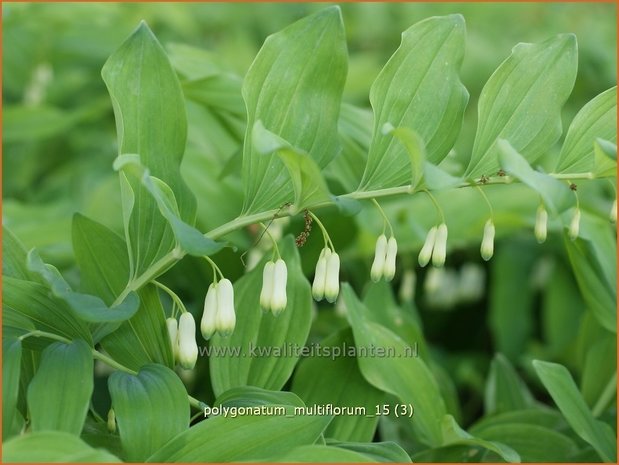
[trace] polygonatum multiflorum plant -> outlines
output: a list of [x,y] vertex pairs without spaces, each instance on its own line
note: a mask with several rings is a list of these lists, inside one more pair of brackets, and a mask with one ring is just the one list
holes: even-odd
[[[346,38],[339,7],[328,7],[268,36],[242,81],[209,63],[199,50],[173,48],[166,52],[144,21],[107,61],[102,70],[116,120],[118,156],[113,163],[121,199],[122,235],[81,213],[73,217],[72,242],[81,285],[74,285],[34,249],[27,251],[10,229],[3,228],[3,452],[5,461],[123,461],[136,462],[314,461],[616,461],[615,417],[616,367],[604,359],[616,336],[616,86],[601,93],[577,112],[562,138],[561,111],[573,88],[577,71],[577,42],[574,34],[560,34],[538,43],[519,43],[488,79],[477,99],[478,121],[471,154],[455,151],[469,94],[458,75],[465,51],[465,20],[460,14],[428,18],[403,31],[401,43],[376,78],[369,93],[372,113],[341,101],[348,70]],[[552,294],[560,303],[552,319],[567,319],[571,296],[585,316],[580,339],[591,346],[579,386],[568,368],[554,361],[526,360],[527,371],[545,401],[536,400],[512,364],[519,354],[495,355],[485,382],[484,413],[474,424],[465,424],[450,369],[427,340],[414,306],[414,268],[425,277],[425,291],[453,295],[449,254],[461,246],[463,229],[484,261],[517,262],[520,243],[531,238],[541,244],[552,237],[576,283],[567,294]],[[191,122],[196,103],[242,147],[215,174],[243,192],[243,202],[236,216],[202,229],[196,222],[197,208],[206,208],[208,218],[222,218],[223,204],[200,205],[180,169],[188,147],[188,122],[207,141],[212,127]],[[333,216],[366,224],[365,250],[351,253],[348,232],[330,226]],[[309,352],[318,346],[307,337],[316,321],[315,306],[337,310],[339,321],[323,320],[320,347],[332,355],[346,346],[342,357]],[[199,302],[190,304],[166,277],[177,264],[186,280],[199,276]],[[522,282],[514,280],[507,290],[491,292],[518,300]],[[478,282],[473,268],[460,286],[470,296]],[[423,218],[411,235],[401,211]],[[356,289],[345,281],[360,274],[368,289]],[[229,271],[231,259],[246,267],[241,278]],[[93,397],[109,395],[109,408],[102,412]],[[307,243],[318,244],[312,259],[300,254]],[[395,282],[400,284],[400,301],[391,292]],[[495,255],[495,242],[511,252]],[[389,352],[389,357],[366,353],[369,349]],[[191,174],[213,180],[212,172]],[[507,328],[508,335],[519,332],[517,325]]]

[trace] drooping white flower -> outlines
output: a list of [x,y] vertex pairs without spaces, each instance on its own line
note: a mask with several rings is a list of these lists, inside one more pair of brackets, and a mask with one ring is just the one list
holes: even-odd
[[271,307],[271,301],[273,293],[274,278],[275,266],[274,262],[268,261],[265,265],[263,272],[263,281],[262,288],[260,296],[260,305],[263,311],[269,311]]
[[490,218],[486,223],[484,227],[484,231],[480,249],[481,256],[486,262],[492,258],[494,252],[494,248],[495,226]]
[[339,256],[336,252],[332,252],[327,259],[326,276],[324,294],[327,301],[333,303],[336,301],[339,293],[339,277],[340,261]]
[[115,433],[116,431],[116,420],[115,413],[114,409],[111,408],[108,412],[107,419],[107,428],[110,433]]
[[280,258],[275,262],[274,269],[273,289],[270,308],[272,313],[276,316],[282,312],[286,308],[287,302],[286,285],[287,287],[287,268],[285,262]]
[[176,319],[171,317],[166,319],[166,325],[168,334],[172,349],[172,353],[175,360],[179,359],[178,358],[178,323]]
[[570,223],[570,224],[568,232],[570,240],[575,241],[579,235],[580,219],[581,216],[580,209],[577,207]]
[[615,223],[617,222],[617,200],[616,198],[613,202],[612,207],[610,211],[610,220]]
[[217,297],[217,286],[213,282],[209,287],[205,297],[204,308],[200,327],[203,338],[207,340],[217,331],[217,314],[218,310]]
[[447,244],[448,232],[447,226],[445,223],[441,223],[437,229],[434,247],[433,249],[432,258],[433,265],[436,267],[441,267],[444,265],[446,257],[446,248]]
[[387,250],[387,237],[383,234],[378,237],[376,242],[375,251],[375,255],[373,263],[371,269],[371,278],[373,282],[378,282],[383,275],[386,258]]
[[224,278],[217,283],[216,291],[217,297],[217,312],[216,325],[218,333],[222,336],[225,337],[231,334],[235,328],[236,320],[234,305],[234,293],[232,284],[229,280]]
[[395,275],[396,269],[397,245],[397,241],[392,235],[388,241],[386,256],[383,272],[386,281],[391,281]]
[[425,267],[429,262],[431,258],[436,239],[437,227],[433,226],[429,231],[426,237],[426,239],[418,257],[418,262],[421,267]]
[[327,273],[327,262],[328,258],[331,254],[331,250],[325,246],[322,250],[317,262],[312,288],[312,292],[313,298],[317,301],[321,301],[324,297]]
[[178,337],[178,361],[181,367],[189,370],[194,368],[198,355],[198,347],[197,347],[195,331],[196,330],[194,316],[188,312],[183,312],[179,318]]
[[541,244],[546,241],[547,235],[547,228],[548,214],[543,205],[540,205],[537,210],[535,227],[534,231],[537,242]]

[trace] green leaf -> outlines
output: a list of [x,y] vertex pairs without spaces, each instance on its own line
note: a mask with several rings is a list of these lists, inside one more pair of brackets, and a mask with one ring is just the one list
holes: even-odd
[[256,152],[251,135],[256,121],[261,120],[265,127],[310,156],[321,169],[337,154],[339,146],[337,128],[342,93],[347,72],[347,56],[345,36],[339,7],[333,6],[322,10],[298,21],[279,32],[268,37],[255,59],[245,77],[242,90],[247,109],[247,127],[243,156],[243,182],[245,189],[245,201],[243,212],[247,214],[280,207],[284,203],[292,199],[293,191],[288,175],[281,160],[275,154],[266,156]]
[[358,299],[349,285],[345,283],[342,287],[342,292],[357,347],[367,350],[372,347],[393,351],[394,356],[377,358],[369,357],[358,358],[359,368],[365,379],[374,386],[399,398],[402,403],[414,405],[415,413],[412,424],[421,441],[432,446],[440,445],[442,441],[440,423],[445,412],[445,406],[436,381],[424,362],[417,357],[411,357],[408,346],[396,335],[385,327],[367,319],[366,315],[368,311]]
[[132,318],[121,324],[119,328],[101,340],[101,345],[112,358],[130,369],[138,371],[142,366],[151,363],[158,363],[174,369],[174,359],[165,322],[165,314],[156,287],[152,285],[148,285],[139,291],[140,307]]
[[189,425],[189,402],[184,385],[173,371],[160,365],[144,365],[136,375],[117,371],[112,374],[108,380],[109,389],[126,460],[132,462],[143,461],[167,442],[178,434],[186,431]]
[[363,455],[377,462],[400,463],[410,463],[411,461],[408,455],[399,445],[394,442],[373,442],[369,443],[351,442],[344,442],[329,440],[328,439],[327,444],[336,446],[343,449],[353,451]]
[[581,293],[578,287],[569,264],[563,262],[553,267],[552,274],[543,291],[541,322],[542,328],[542,338],[551,357],[562,357],[571,352],[579,331],[582,326],[582,317],[586,309]]
[[[112,305],[116,299],[124,290],[130,274],[127,247],[123,239],[103,225],[80,214],[75,214],[73,218],[72,231],[72,241],[76,262],[80,270],[81,278],[81,290],[89,294],[100,297],[106,305]],[[92,325],[93,338],[97,343],[103,337],[118,328],[119,322],[103,323]]]
[[593,175],[596,177],[615,177],[617,170],[617,148],[616,144],[603,139],[597,138],[594,143],[594,152]]
[[502,426],[514,424],[522,424],[539,426],[553,430],[562,430],[569,427],[563,417],[557,410],[546,407],[537,407],[520,410],[515,410],[498,414],[483,417],[469,428],[469,432],[476,436],[481,436],[487,428],[494,428],[498,426]]
[[443,445],[469,445],[482,447],[497,454],[507,462],[513,462],[520,463],[521,459],[517,452],[510,447],[501,442],[489,441],[474,436],[468,433],[458,426],[454,418],[450,415],[445,415],[442,422]]
[[174,438],[147,460],[149,462],[214,462],[257,461],[286,453],[298,446],[314,444],[332,418],[326,416],[292,415],[293,407],[285,407],[285,415],[250,416],[241,416],[234,418],[219,416],[202,421]]
[[429,18],[413,25],[403,33],[401,45],[391,57],[373,84],[370,91],[370,101],[374,110],[374,133],[363,178],[359,190],[369,190],[397,186],[407,183],[415,185],[420,176],[418,158],[413,152],[407,157],[407,142],[403,145],[388,133],[382,132],[385,124],[414,131],[425,143],[428,161],[439,163],[450,151],[460,130],[463,115],[469,96],[467,90],[460,81],[458,73],[464,55],[465,23],[461,14]]
[[[577,282],[587,307],[593,314],[601,325],[608,330],[616,333],[617,318],[616,307],[617,298],[615,285],[610,284],[616,282],[605,270],[591,240],[581,238],[571,241],[566,235],[564,242]],[[609,256],[615,256],[608,252]]]
[[427,157],[425,145],[420,136],[412,129],[405,127],[394,128],[390,123],[385,123],[382,129],[383,134],[389,134],[398,139],[405,148],[405,152],[409,159],[411,171],[411,175],[410,179],[411,189],[413,189],[419,184],[423,177],[424,171],[424,163]]
[[236,328],[231,336],[224,338],[216,334],[210,341],[210,373],[214,391],[217,396],[231,388],[250,385],[272,390],[278,390],[282,388],[290,376],[301,354],[290,351],[290,347],[304,347],[311,324],[311,307],[312,303],[310,286],[302,272],[299,254],[292,237],[288,236],[279,245],[282,258],[286,263],[288,272],[287,285],[287,308],[275,318],[270,312],[265,313],[260,309],[259,300],[262,284],[263,265],[271,257],[266,257],[250,272],[234,283],[234,289],[237,318]]
[[73,218],[72,233],[72,239],[75,258],[81,274],[81,288],[84,292],[100,297],[107,305],[111,305],[124,289],[129,277],[129,265],[126,245],[123,239],[103,225],[80,214],[75,214]]
[[285,463],[358,463],[376,462],[369,457],[354,451],[328,445],[305,445],[296,448],[283,455],[279,456],[274,460],[270,458],[270,461]]
[[[72,311],[65,302],[51,295],[47,287],[34,282],[21,280],[10,277],[4,275],[2,298],[4,323],[9,318],[16,322],[20,315],[26,317],[37,329],[59,335],[69,339],[80,338],[92,345],[92,338],[89,330],[84,321],[75,317]],[[31,329],[30,324],[23,329]]]
[[24,247],[14,234],[6,226],[2,225],[2,275],[24,280],[29,280],[29,274],[26,265],[26,251]]
[[34,248],[27,255],[27,264],[29,271],[36,274],[44,283],[48,285],[53,295],[67,303],[75,315],[82,320],[93,323],[125,321],[135,314],[139,306],[139,298],[135,292],[130,292],[121,303],[110,308],[98,297],[92,295],[73,292],[67,283],[55,267],[44,263]]
[[[185,105],[180,83],[163,49],[146,24],[142,22],[136,30],[107,61],[102,70],[102,76],[108,89],[115,113],[118,138],[119,154],[128,153],[138,154],[142,164],[155,176],[170,186],[178,203],[181,220],[191,225],[195,220],[196,200],[180,176],[180,165],[185,148],[187,129]],[[172,232],[159,212],[156,202],[146,193],[139,180],[129,179],[133,193],[127,193],[126,185],[122,194],[131,196],[129,200],[123,199],[123,208],[134,202],[129,224],[124,224],[129,235],[127,241],[130,245],[132,271],[136,276],[140,275],[173,247]]]
[[68,433],[57,431],[43,431],[31,433],[11,439],[3,444],[2,457],[4,463],[15,463],[19,462],[36,463],[48,462],[71,463],[96,463],[100,462],[107,463],[117,463],[122,461],[103,449],[95,449],[91,447],[82,440]]
[[241,89],[242,81],[239,77],[229,74],[220,73],[213,75],[204,77],[183,83],[183,92],[187,98],[206,106],[216,111],[224,111],[244,118],[245,114],[245,106],[241,94]]
[[559,138],[562,132],[561,109],[571,92],[574,84],[577,68],[577,46],[576,37],[572,34],[561,34],[538,44],[520,43],[513,48],[512,53],[497,69],[488,80],[481,93],[478,106],[478,125],[470,161],[464,176],[471,178],[495,173],[500,167],[497,159],[498,151],[496,144],[499,139],[509,140],[515,150],[531,163],[547,152]]
[[597,138],[605,139],[616,144],[617,136],[617,87],[615,86],[603,92],[594,98],[583,107],[574,118],[569,128],[558,159],[555,171],[561,173],[567,172],[574,173],[594,171],[594,150],[593,146]]
[[178,242],[182,250],[191,255],[201,257],[206,255],[210,255],[221,249],[224,246],[206,237],[199,231],[195,228],[182,220],[179,216],[180,209],[177,204],[173,193],[167,184],[159,179],[148,175],[148,169],[141,180],[143,184],[155,200],[161,213],[168,222],[172,229],[174,236]]
[[297,395],[292,392],[284,391],[272,391],[252,386],[245,386],[230,389],[218,396],[213,405],[215,406],[238,407],[242,407],[266,405],[289,405],[295,407],[305,407],[304,403]]
[[424,162],[424,174],[423,183],[425,187],[431,190],[444,190],[460,186],[464,182],[463,178],[451,175],[442,169],[428,162]]
[[7,330],[3,327],[2,352],[2,437],[3,441],[14,435],[18,434],[22,427],[24,422],[17,408],[17,404],[20,384],[20,371],[22,355],[22,347],[21,340],[7,335]]
[[617,350],[617,345],[615,337],[608,337],[601,340],[597,341],[588,349],[581,379],[581,391],[584,399],[591,408],[595,410],[597,403],[605,393],[607,386],[614,384],[614,389],[616,392]]
[[498,352],[492,361],[490,368],[490,372],[487,378],[484,399],[484,410],[486,415],[490,414],[501,413],[507,411],[524,409],[533,406],[534,398],[507,358]]
[[91,350],[88,344],[81,340],[76,340],[69,344],[58,342],[52,344],[43,351],[38,369],[28,388],[27,398],[32,431],[56,430],[79,435],[84,423],[93,391],[93,360]]
[[[141,183],[140,189],[144,187],[156,203],[160,213],[169,225],[178,245],[182,250],[191,255],[200,257],[212,254],[221,249],[223,245],[208,238],[195,228],[181,219],[180,214],[180,209],[173,191],[163,180],[150,175],[150,171],[143,165],[138,157],[132,154],[122,154],[115,160],[114,165],[115,170],[123,170],[126,179],[131,180],[135,183]],[[128,192],[131,188],[132,182],[131,181],[123,188]],[[130,199],[133,193],[126,195]],[[127,209],[131,208],[128,204]]]
[[498,249],[493,259],[490,263],[490,279],[493,284],[489,290],[489,297],[490,311],[488,317],[488,323],[493,335],[497,350],[504,354],[512,362],[516,361],[525,350],[534,328],[533,315],[533,290],[531,284],[531,277],[538,254],[534,249],[516,241],[506,243]]
[[533,170],[523,155],[520,154],[507,140],[499,139],[496,144],[496,148],[499,154],[498,158],[501,168],[508,174],[518,179],[540,194],[547,209],[555,213],[560,213],[572,206],[575,202],[573,194],[570,190],[568,184],[538,171]]
[[510,424],[490,426],[477,433],[478,437],[485,440],[505,443],[516,451],[523,462],[536,462],[540,463],[555,462],[563,462],[578,450],[574,441],[568,437],[551,429],[538,425],[514,423]]
[[383,403],[384,394],[366,381],[359,370],[356,358],[345,353],[346,347],[354,347],[354,341],[351,329],[347,328],[332,335],[320,343],[321,348],[329,351],[332,357],[317,356],[304,358],[299,364],[293,380],[292,389],[304,400],[307,405],[323,405],[330,404],[341,407],[364,407],[367,415],[336,415],[325,432],[325,436],[343,441],[351,441],[364,442],[371,441],[375,433],[378,417],[373,415],[375,409],[375,405]]
[[252,142],[255,150],[259,155],[266,157],[274,153],[278,155],[288,170],[294,191],[294,205],[297,210],[316,204],[330,201],[330,194],[318,165],[309,155],[300,149],[294,147],[280,137],[266,129],[259,120],[254,123],[252,134]]
[[56,107],[39,105],[35,106],[25,105],[6,105],[3,110],[2,121],[4,134],[3,139],[4,143],[26,142],[32,142],[38,140],[44,140],[52,137],[61,135],[71,128],[77,120],[76,118],[77,114],[71,114]]
[[594,418],[586,403],[580,394],[576,385],[569,372],[564,366],[553,363],[534,360],[533,366],[544,385],[572,428],[580,437],[593,446],[603,460],[607,462],[616,462],[616,436],[612,429],[606,424]]
[[427,345],[422,330],[409,310],[399,307],[394,297],[392,286],[384,280],[377,283],[370,283],[366,288],[366,292],[363,298],[363,302],[368,312],[365,316],[370,320],[383,326],[390,330],[398,336],[406,343],[414,347],[421,359],[427,362],[430,360]]
[[353,106],[346,103],[342,103],[338,126],[339,134],[342,144],[342,151],[324,168],[325,176],[342,186],[338,194],[353,192],[358,186],[362,178],[367,159],[367,155],[371,139],[373,119],[371,111]]

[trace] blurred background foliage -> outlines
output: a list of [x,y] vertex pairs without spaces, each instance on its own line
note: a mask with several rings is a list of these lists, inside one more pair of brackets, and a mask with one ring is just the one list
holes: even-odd
[[[144,18],[166,49],[184,85],[190,130],[182,171],[198,200],[197,226],[204,232],[237,216],[242,204],[239,151],[244,131],[244,106],[239,92],[242,78],[266,37],[298,19],[326,6],[322,4],[165,4],[96,3],[90,4],[3,4],[3,221],[28,248],[36,247],[74,283],[79,283],[71,246],[71,217],[78,210],[121,233],[121,220],[117,176],[110,167],[117,152],[112,106],[99,73],[106,59]],[[592,404],[616,367],[615,337],[587,314],[563,246],[562,225],[567,218],[551,218],[549,241],[538,246],[532,232],[538,200],[536,193],[520,185],[486,187],[496,214],[497,244],[495,257],[487,264],[479,258],[479,241],[489,212],[475,188],[438,193],[450,228],[448,261],[445,270],[418,269],[415,259],[427,231],[436,221],[436,213],[426,195],[384,201],[384,207],[393,221],[400,247],[399,269],[392,289],[401,305],[423,324],[425,340],[453,381],[464,427],[484,414],[484,386],[491,360],[498,351],[514,364],[540,400],[549,400],[528,362],[535,357],[568,365],[580,383],[587,383],[587,400]],[[399,44],[401,31],[425,17],[461,12],[467,23],[466,55],[460,75],[471,96],[454,156],[447,159],[454,171],[468,157],[475,133],[478,95],[487,79],[518,42],[537,42],[562,32],[575,32],[579,42],[579,67],[575,88],[564,109],[564,132],[576,112],[594,96],[616,84],[616,5],[588,3],[414,4],[342,3],[350,57],[344,101],[367,110],[369,87],[384,64]],[[377,210],[369,208],[351,218],[326,210],[320,213],[343,259],[342,277],[363,293],[375,240],[383,225]],[[608,182],[581,182],[578,188],[587,228],[599,232],[602,242],[612,243],[615,232],[606,220],[615,191]],[[163,279],[177,290],[197,316],[210,278],[205,261],[186,258]],[[235,278],[244,273],[240,255],[254,241],[256,230],[249,228],[229,237],[239,250],[226,249],[215,257],[226,275]],[[338,308],[320,307],[312,331],[312,343],[346,324]],[[371,113],[351,109],[341,128],[344,135],[360,128],[359,140],[370,139]],[[301,251],[305,271],[310,276],[322,242],[316,233]],[[205,359],[193,374],[194,392],[208,400],[210,396]],[[583,372],[593,346],[604,361],[596,366],[598,384]],[[346,180],[334,165],[327,170],[333,192],[345,191]],[[302,217],[278,223],[285,233],[302,231]],[[344,142],[344,154],[355,144]]]

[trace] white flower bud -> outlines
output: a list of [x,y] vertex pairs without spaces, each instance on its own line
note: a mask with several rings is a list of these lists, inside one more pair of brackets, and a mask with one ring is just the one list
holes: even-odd
[[235,328],[236,320],[234,305],[234,293],[232,283],[227,279],[222,279],[217,284],[216,290],[217,298],[217,315],[216,322],[217,330],[221,336],[225,337],[231,334]]
[[173,359],[178,360],[178,323],[176,319],[171,317],[166,319],[166,325],[170,342],[171,343]]
[[325,290],[327,267],[327,260],[331,253],[331,250],[325,246],[322,250],[317,263],[312,288],[312,294],[315,300],[319,301],[323,299]]
[[494,252],[494,248],[495,226],[490,218],[485,224],[483,236],[481,244],[480,251],[482,257],[486,262],[492,258]]
[[425,267],[429,262],[432,256],[433,249],[435,244],[437,228],[435,225],[429,231],[426,237],[426,239],[418,257],[418,262],[421,267]]
[[387,237],[383,234],[377,238],[375,249],[375,255],[373,263],[371,269],[371,278],[373,282],[378,282],[383,275],[386,257],[387,247]]
[[336,301],[339,293],[339,277],[340,261],[338,253],[332,252],[327,259],[327,264],[325,285],[325,289],[324,293],[327,301],[333,303]]
[[437,229],[435,243],[433,251],[432,258],[433,265],[437,267],[441,267],[444,265],[446,257],[446,251],[448,232],[447,226],[445,223],[441,223]]
[[260,296],[260,305],[263,310],[266,311],[270,310],[272,297],[273,293],[275,265],[273,261],[268,261],[265,265],[263,271],[263,281],[262,288]]
[[617,222],[617,200],[616,198],[613,202],[612,207],[610,211],[610,220],[615,223]]
[[116,420],[115,413],[113,409],[108,410],[107,421],[107,428],[110,433],[115,433],[116,431]]
[[203,338],[207,340],[217,331],[217,312],[218,308],[217,303],[217,290],[216,285],[212,283],[209,287],[205,297],[204,308],[200,327]]
[[569,235],[570,240],[575,241],[579,234],[580,218],[581,214],[580,213],[580,209],[576,207],[576,210],[570,224],[568,233]]
[[271,312],[276,316],[286,308],[287,302],[286,288],[287,284],[287,268],[285,262],[280,258],[275,262],[274,269],[274,273],[273,290],[271,302]]
[[534,231],[537,242],[541,244],[546,241],[547,235],[547,226],[548,214],[543,205],[540,205],[537,210],[535,227]]
[[386,281],[391,281],[395,275],[396,269],[397,245],[396,239],[392,236],[389,240],[387,246],[387,250],[385,264],[383,273]]
[[188,312],[183,312],[179,318],[178,339],[178,361],[181,367],[189,370],[194,368],[198,355],[198,349],[195,334],[196,327],[194,318],[192,314]]

